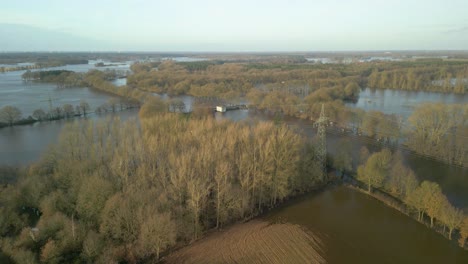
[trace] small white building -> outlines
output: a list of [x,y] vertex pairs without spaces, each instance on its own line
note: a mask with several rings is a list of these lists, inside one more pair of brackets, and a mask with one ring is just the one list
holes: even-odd
[[216,106],[216,111],[219,112],[226,112],[226,107],[224,106]]

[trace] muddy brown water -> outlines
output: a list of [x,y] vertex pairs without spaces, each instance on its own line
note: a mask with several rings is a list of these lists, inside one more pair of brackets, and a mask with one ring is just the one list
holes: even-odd
[[463,250],[453,242],[449,242],[446,238],[407,216],[383,204],[379,201],[367,195],[355,190],[342,186],[330,188],[320,193],[309,195],[275,210],[264,218],[269,221],[297,224],[310,230],[322,240],[325,252],[325,260],[329,263],[358,263],[363,264],[386,263],[390,264],[399,263],[468,263],[468,251]]

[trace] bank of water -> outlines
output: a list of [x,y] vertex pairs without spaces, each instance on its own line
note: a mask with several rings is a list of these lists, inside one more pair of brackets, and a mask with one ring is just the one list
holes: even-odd
[[[441,161],[432,159],[398,147],[402,152],[405,165],[413,170],[419,181],[427,180],[435,182],[439,184],[443,192],[452,204],[468,212],[468,168],[464,168],[447,164]],[[327,151],[332,157],[344,149],[343,143],[349,144],[351,155],[355,164],[354,169],[359,161],[360,151],[361,147],[366,147],[371,153],[382,150],[385,146],[374,140],[364,136],[360,136],[348,133],[340,132],[341,130],[327,129]],[[283,122],[306,137],[310,139],[314,138],[317,130],[313,125],[313,121],[297,119],[297,118],[286,117],[281,121]],[[266,120],[271,120],[275,117],[260,112],[254,113],[250,112],[247,116],[253,119]]]
[[[51,107],[60,107],[67,103],[75,106],[79,105],[81,100],[85,100],[93,110],[97,107],[105,103],[111,98],[117,98],[114,96],[88,88],[70,88],[58,89],[56,84],[24,82],[21,76],[26,71],[16,71],[12,72],[0,73],[0,108],[7,105],[14,106],[21,110],[23,117],[27,117],[33,113],[35,109],[42,109],[47,112]],[[46,68],[40,69],[41,71],[48,70],[68,70],[78,72],[86,72],[92,69],[125,71],[129,70],[130,63],[116,64],[106,67],[95,67],[93,60],[89,64],[71,65],[67,65],[59,67]],[[120,79],[119,84],[124,83],[126,79]]]
[[83,117],[69,119],[65,119],[53,121],[38,122],[30,125],[8,127],[0,129],[0,165],[19,166],[29,164],[37,160],[47,149],[50,146],[58,140],[60,133],[65,125],[75,122],[81,122],[84,120],[99,120],[116,116],[120,117],[121,120],[126,120],[132,117],[137,117],[138,109],[129,109],[120,112],[97,115],[93,114]]
[[383,112],[387,114],[393,114],[400,115],[406,119],[414,110],[417,105],[423,103],[434,103],[457,104],[464,104],[468,103],[468,94],[453,94],[418,91],[411,91],[388,89],[374,89],[366,88],[360,92],[358,101],[355,103],[346,103],[347,106],[363,109],[364,111],[374,110]]
[[409,217],[385,205],[376,199],[355,190],[341,186],[330,188],[317,194],[311,194],[275,210],[268,214],[265,219],[272,222],[279,222],[296,224],[300,225],[316,234],[323,241],[325,252],[325,258],[328,263],[390,263],[468,263],[468,252],[462,249],[439,234],[421,224]]

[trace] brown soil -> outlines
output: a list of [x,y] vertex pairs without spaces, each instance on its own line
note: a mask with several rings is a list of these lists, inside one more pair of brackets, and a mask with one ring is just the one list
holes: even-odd
[[289,224],[271,224],[267,222],[254,220],[247,223],[235,225],[225,231],[213,233],[205,238],[170,255],[165,259],[165,263],[271,263],[325,263],[323,256],[322,243],[316,236],[297,225]]

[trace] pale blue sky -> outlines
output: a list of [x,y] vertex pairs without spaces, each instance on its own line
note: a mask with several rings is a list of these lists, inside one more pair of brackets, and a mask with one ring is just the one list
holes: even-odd
[[[69,37],[80,41],[66,41],[58,48],[52,45],[50,49],[75,50],[121,50],[144,51],[305,51],[360,50],[455,49],[468,49],[468,0],[326,0],[322,1],[310,0],[290,0],[286,1],[268,0],[193,0],[148,1],[138,0],[79,0],[75,1],[61,0],[0,0],[0,24],[20,24],[34,27],[38,30],[45,30],[50,34],[57,33],[60,40]],[[19,47],[32,50],[48,48],[31,43],[26,48],[14,42],[22,39],[12,34],[4,34],[0,43],[0,51],[10,50]]]

